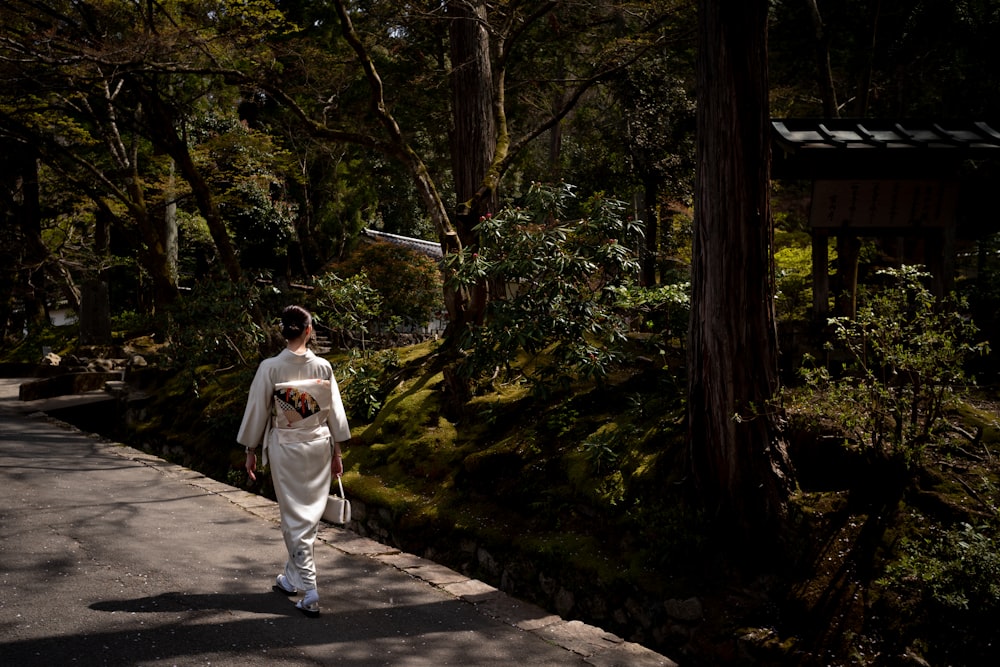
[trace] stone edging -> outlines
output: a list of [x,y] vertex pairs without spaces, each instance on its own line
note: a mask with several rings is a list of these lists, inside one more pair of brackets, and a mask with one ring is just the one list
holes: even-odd
[[[548,642],[579,655],[585,663],[597,667],[678,667],[677,663],[651,650],[581,621],[567,621],[535,605],[512,598],[501,590],[436,563],[401,551],[355,533],[348,529],[322,523],[317,540],[346,555],[370,558],[422,581],[472,605],[478,612],[505,624],[536,635]],[[98,441],[100,453],[108,453],[143,464],[165,475],[212,494],[218,495],[254,515],[276,524],[280,522],[279,510],[275,501],[232,486],[124,444],[109,441],[94,434],[89,434]],[[49,421],[71,430],[86,434],[75,426],[41,413],[31,413],[33,417],[42,416]]]

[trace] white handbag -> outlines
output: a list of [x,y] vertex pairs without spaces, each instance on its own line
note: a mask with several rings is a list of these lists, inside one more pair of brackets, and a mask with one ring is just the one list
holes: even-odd
[[345,525],[349,523],[351,519],[351,507],[350,503],[345,496],[341,479],[338,475],[337,479],[340,495],[329,495],[326,507],[323,516],[324,520],[331,523],[341,525]]

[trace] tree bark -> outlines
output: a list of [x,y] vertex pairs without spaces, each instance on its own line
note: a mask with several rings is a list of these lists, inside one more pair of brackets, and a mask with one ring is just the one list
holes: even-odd
[[178,263],[179,259],[179,233],[177,215],[175,179],[175,170],[173,161],[171,160],[168,169],[163,228],[163,235],[166,257],[168,274],[172,283],[177,284],[179,277]]
[[644,219],[645,227],[641,257],[641,270],[640,281],[643,286],[654,287],[657,283],[659,247],[659,219],[658,210],[659,188],[659,179],[650,174],[644,181],[643,196]]
[[785,514],[791,473],[773,400],[778,389],[777,340],[773,306],[774,283],[772,249],[772,225],[769,196],[770,166],[767,58],[767,0],[699,0],[699,27],[696,191],[692,267],[692,299],[688,357],[690,446],[694,476],[707,507],[734,529],[733,536],[746,541],[776,527]]
[[37,160],[33,150],[23,148],[8,157],[15,166],[14,172],[15,190],[13,211],[26,246],[20,277],[26,325],[37,326],[45,324],[48,319],[48,307],[45,290],[46,285],[45,268],[48,253],[41,236],[41,219]]
[[[480,192],[495,155],[497,135],[494,89],[486,4],[482,1],[468,2],[457,0],[448,4],[452,70],[451,75],[454,126],[451,141],[452,163],[458,209],[455,219],[455,227],[463,247],[474,249],[479,245],[474,228],[482,216],[494,212],[496,191]],[[449,338],[468,324],[482,324],[488,297],[488,287],[484,283],[473,286],[464,296],[459,320],[450,322],[446,334]]]
[[34,150],[17,143],[12,143],[13,150],[7,153],[12,190],[7,205],[16,220],[25,243],[26,257],[24,291],[25,311],[29,319],[36,324],[46,322],[48,307],[45,290],[47,276],[53,278],[69,307],[76,313],[80,312],[80,292],[69,270],[58,256],[54,256],[45,243],[42,236],[42,216],[39,183],[39,172],[38,155]]

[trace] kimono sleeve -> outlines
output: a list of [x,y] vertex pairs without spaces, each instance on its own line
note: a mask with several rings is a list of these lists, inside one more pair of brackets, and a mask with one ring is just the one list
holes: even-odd
[[333,442],[345,442],[351,438],[351,434],[344,406],[341,397],[336,379],[331,373],[332,407],[328,416],[328,424]]
[[247,447],[255,447],[261,444],[266,430],[270,422],[272,409],[272,383],[267,369],[263,363],[258,369],[250,388],[246,407],[242,422],[236,440],[241,444]]

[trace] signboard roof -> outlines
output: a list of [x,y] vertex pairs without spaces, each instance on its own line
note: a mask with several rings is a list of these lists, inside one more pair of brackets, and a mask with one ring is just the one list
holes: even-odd
[[962,121],[958,122],[872,119],[801,119],[787,118],[771,120],[773,153],[772,166],[775,178],[914,178],[946,175],[964,160],[1000,158],[1000,125],[982,121]]

